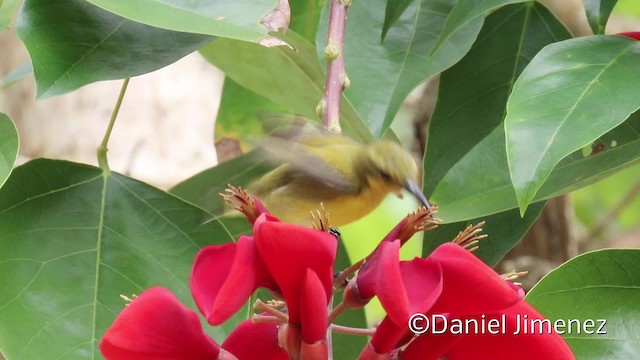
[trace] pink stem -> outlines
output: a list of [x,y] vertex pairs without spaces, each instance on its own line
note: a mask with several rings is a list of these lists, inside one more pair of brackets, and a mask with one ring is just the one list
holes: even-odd
[[340,119],[340,104],[342,91],[349,86],[349,81],[345,73],[344,60],[344,43],[347,13],[347,9],[351,4],[351,0],[331,0],[331,4],[327,40],[327,44],[325,48],[325,56],[327,60],[327,75],[324,95],[319,108],[323,122],[324,128],[328,133],[341,134]]

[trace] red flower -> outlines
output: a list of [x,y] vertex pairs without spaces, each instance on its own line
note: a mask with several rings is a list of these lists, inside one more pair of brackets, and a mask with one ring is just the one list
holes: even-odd
[[[437,248],[427,259],[417,258],[409,262],[400,262],[399,266],[402,271],[402,282],[406,291],[398,291],[398,275],[393,262],[398,263],[397,251],[398,245],[394,245],[394,251],[386,250],[390,245],[381,244],[381,255],[375,258],[372,268],[377,267],[378,271],[368,270],[375,276],[375,291],[388,314],[378,327],[368,347],[361,354],[360,359],[374,359],[373,353],[385,354],[410,340],[412,335],[409,331],[407,325],[410,316],[414,313],[462,314],[467,316],[498,311],[512,306],[522,298],[524,292],[506,281],[480,260],[468,251],[457,244],[445,243]],[[393,301],[394,294],[398,300]]]
[[145,291],[124,309],[105,334],[99,345],[100,350],[106,359],[113,360],[161,359],[174,360],[199,360],[236,359],[221,348],[204,333],[196,313],[187,308],[168,290],[160,287],[154,287]]
[[489,358],[493,360],[509,360],[513,359],[526,360],[564,360],[575,359],[569,347],[559,335],[552,331],[549,326],[543,326],[541,330],[538,325],[534,325],[534,331],[529,331],[525,334],[522,325],[524,320],[529,324],[531,319],[545,319],[536,310],[524,301],[520,301],[519,303],[500,313],[486,316],[486,322],[493,318],[499,323],[504,320],[504,329],[500,330],[494,329],[498,334],[483,334],[474,332],[463,334],[455,335],[450,332],[440,335],[424,334],[416,338],[398,358],[405,360],[436,360],[444,357],[449,360],[483,360]]
[[262,286],[272,290],[277,290],[277,285],[271,276],[257,250],[254,238],[247,236],[241,236],[237,243],[231,243],[223,245],[207,246],[200,251],[195,259],[190,282],[192,294],[199,309],[205,316],[210,324],[219,325],[225,321],[241,308],[255,290]]
[[259,219],[254,227],[254,233],[257,247],[268,269],[278,285],[287,304],[289,323],[300,324],[301,320],[301,298],[307,269],[311,270],[317,277],[322,290],[322,294],[318,294],[327,304],[332,293],[333,279],[333,264],[335,260],[337,248],[337,239],[328,233],[297,225],[277,222],[263,221]]
[[278,346],[278,325],[271,323],[259,323],[255,324],[250,320],[246,320],[241,323],[233,330],[222,344],[222,347],[236,356],[238,360],[252,360],[256,359],[269,360],[290,360],[287,352]]
[[285,345],[290,354],[299,354],[302,346],[301,339],[309,346],[324,341],[327,325],[327,307],[332,292],[333,280],[333,265],[336,255],[337,241],[331,234],[298,225],[282,223],[268,214],[261,214],[254,223],[253,237],[242,236],[236,244],[217,245],[204,248],[196,257],[191,278],[191,289],[196,303],[211,324],[216,325],[225,321],[241,307],[258,287],[265,287],[275,292],[286,301],[289,326],[282,328],[287,340]]
[[626,36],[626,37],[640,41],[640,32],[623,32],[616,35]]

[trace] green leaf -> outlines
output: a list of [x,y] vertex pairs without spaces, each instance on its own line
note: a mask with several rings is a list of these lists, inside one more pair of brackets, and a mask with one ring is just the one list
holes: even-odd
[[443,46],[452,39],[467,31],[466,27],[478,19],[484,17],[492,11],[506,5],[527,2],[531,0],[459,0],[451,11],[441,32],[437,43],[431,53],[435,53],[442,50]]
[[6,114],[0,112],[0,189],[11,174],[19,149],[19,138],[17,130],[13,122]]
[[0,82],[0,88],[4,89],[16,83],[33,75],[33,71],[32,66],[30,61],[28,61],[15,68],[3,78]]
[[170,193],[199,206],[209,211],[214,214],[222,214],[225,209],[224,202],[219,194],[224,192],[228,184],[245,187],[254,179],[264,174],[273,168],[271,165],[265,163],[264,158],[256,151],[252,151],[203,171],[181,182],[171,189]]
[[600,319],[606,320],[606,334],[588,334],[583,331],[579,333],[574,325],[570,334],[568,325],[563,336],[579,360],[601,360],[634,359],[640,358],[640,333],[637,326],[640,321],[640,257],[640,250],[607,249],[583,254],[567,262],[543,278],[526,296],[526,300],[551,321],[577,319],[581,325],[587,320],[595,320],[596,326],[590,331],[597,331]]
[[16,25],[16,32],[28,49],[32,62],[37,84],[37,98],[41,99],[70,92],[84,85],[98,81],[125,78],[151,72],[174,62],[197,49],[211,40],[208,36],[181,33],[155,28],[122,18],[81,0],[27,0],[19,13]]
[[91,3],[125,18],[156,27],[175,31],[202,34],[237,39],[245,41],[257,42],[266,37],[268,30],[266,26],[261,23],[262,18],[275,8],[278,2],[277,0],[236,0],[232,2],[216,1],[164,0],[140,0],[136,1],[122,0],[87,0]]
[[611,13],[617,2],[617,0],[583,0],[588,22],[594,34],[604,34],[606,25],[609,17]]
[[437,104],[429,124],[429,138],[424,159],[424,193],[441,208],[439,216],[447,222],[457,222],[506,211],[516,206],[515,194],[509,187],[509,172],[506,157],[503,124],[507,99],[517,77],[534,55],[548,43],[570,37],[569,33],[547,9],[537,2],[505,6],[488,17],[476,42],[466,56],[458,63],[441,75]]
[[22,4],[23,0],[5,0],[0,2],[0,30],[3,29],[8,28],[15,17],[21,4]]
[[326,0],[290,0],[291,14],[291,22],[289,28],[290,29],[303,36],[307,41],[312,42],[315,40],[321,14]]
[[[498,127],[477,145],[470,154],[455,165],[441,182],[430,199],[436,204],[445,204],[438,215],[448,222],[458,221],[487,215],[518,207],[506,166],[506,156],[504,152],[504,132]],[[584,155],[581,149],[567,157],[556,166],[546,182],[535,197],[534,201],[543,200],[570,192],[591,184],[627,167],[640,163],[640,111],[621,125],[603,136],[593,143],[594,151]],[[468,181],[468,179],[482,179],[483,181]]]
[[[220,38],[201,49],[203,56],[241,86],[254,92],[274,102],[290,109],[297,114],[319,121],[315,110],[323,96],[325,76],[316,54],[315,47],[299,35],[293,32],[278,35],[294,48],[281,47],[268,48],[255,44],[230,39]],[[363,142],[371,141],[371,135],[361,119],[348,102],[344,98],[341,104],[341,123],[344,133]]]
[[400,17],[414,0],[387,0],[386,5],[384,23],[383,23],[381,40],[385,41],[384,40],[389,29]]
[[640,91],[640,42],[620,36],[592,36],[568,40],[550,45],[538,53],[523,72],[516,82],[508,102],[505,123],[507,155],[511,177],[521,212],[525,210],[553,169],[564,157],[584,147],[623,122],[640,107],[640,99],[637,95]]
[[518,211],[514,209],[485,217],[454,223],[439,225],[436,230],[425,232],[425,237],[423,251],[423,256],[427,256],[441,244],[452,241],[460,231],[464,230],[469,225],[475,225],[482,221],[486,222],[482,228],[488,237],[480,241],[479,248],[473,253],[490,266],[495,266],[504,256],[509,251],[518,243],[531,227],[542,211],[546,202],[541,202],[532,205],[530,211],[526,213],[524,217],[521,217]]
[[238,140],[245,151],[253,146],[247,141],[264,135],[260,113],[271,112],[284,113],[290,111],[284,107],[275,103],[270,100],[247,89],[238,84],[228,77],[224,82],[220,104],[216,119],[214,132],[216,142],[223,138]]
[[[209,244],[233,241],[228,232],[217,220],[202,224],[205,212],[158,189],[114,173],[108,175],[94,167],[53,160],[35,160],[17,168],[0,192],[0,274],[4,288],[0,294],[0,347],[7,360],[76,359],[101,359],[96,344],[125,304],[120,295],[138,294],[151,286],[163,286],[173,291],[183,303],[194,309],[188,283],[194,257],[200,248]],[[220,342],[239,318],[219,328],[205,327]]]
[[[446,0],[418,0],[413,2],[389,30],[383,43],[381,40],[381,31],[385,20],[385,8],[386,0],[371,0],[367,1],[355,1],[349,10],[349,24],[346,31],[345,50],[345,65],[351,86],[345,91],[345,95],[356,109],[376,138],[380,138],[391,123],[400,106],[411,90],[424,81],[449,67],[458,61],[472,45],[482,25],[483,19],[479,17],[464,27],[464,30],[448,40],[442,50],[432,54],[435,44],[456,1]],[[316,42],[322,53],[327,38],[319,33]],[[319,28],[326,28],[328,21],[328,11],[325,11]]]

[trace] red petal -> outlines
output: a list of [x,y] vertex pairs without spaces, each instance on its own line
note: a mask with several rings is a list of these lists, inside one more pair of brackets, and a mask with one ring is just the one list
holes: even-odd
[[290,324],[300,324],[300,299],[301,285],[307,268],[312,270],[318,277],[323,286],[327,302],[332,291],[333,273],[333,264],[336,256],[337,240],[330,234],[298,225],[269,221],[256,221],[254,232],[257,248],[270,272],[277,283],[287,303]]
[[218,246],[209,246],[202,249],[197,256],[194,264],[190,281],[190,285],[193,296],[198,307],[212,325],[221,324],[238,311],[258,287],[277,288],[275,283],[259,255],[256,248],[254,239],[247,236],[241,236],[237,242]]
[[639,40],[640,42],[640,32],[625,32],[617,34],[618,35],[624,36],[628,37],[632,39]]
[[[555,333],[547,334],[548,326],[541,334],[538,327],[534,334],[524,334],[523,330],[518,330],[516,323],[521,322],[526,314],[528,320],[544,318],[526,302],[522,301],[505,311],[504,319],[501,314],[488,315],[484,318],[487,323],[490,319],[497,319],[499,324],[505,323],[505,328],[493,328],[494,333],[499,331],[498,335],[478,333],[478,335],[472,326],[470,333],[455,335],[448,333],[440,335],[426,334],[420,336],[412,342],[402,354],[401,359],[406,360],[425,360],[438,359],[442,357],[452,360],[510,360],[514,359],[523,360],[571,360],[575,359],[570,349],[561,337]],[[476,320],[480,323],[481,318],[477,316]],[[482,331],[482,326],[477,330]]]
[[[404,261],[400,263],[400,267],[405,287],[407,290],[407,294],[409,305],[409,315],[416,313],[424,313],[428,312],[439,298],[443,289],[443,285],[442,270],[439,264],[429,259],[416,258],[411,261]],[[408,319],[407,317],[403,323],[407,323]]]
[[[375,271],[369,271],[369,273],[374,273],[376,278],[375,296],[377,295],[388,316],[397,324],[405,325],[409,315],[409,302],[405,285],[400,266],[399,254],[400,246],[400,241],[380,243],[379,249],[375,250],[380,253],[376,260]],[[361,282],[358,281],[358,288],[362,291]],[[362,281],[363,284],[369,281]],[[366,272],[364,280],[366,280]],[[358,279],[361,277],[359,273]]]
[[128,360],[151,359],[176,360],[209,360],[216,359],[220,351],[216,343],[203,332],[200,321],[196,313],[184,306],[179,301],[169,290],[159,287],[154,287],[145,291],[123,310],[105,334],[99,345],[100,350],[105,358],[109,360]]
[[245,320],[236,327],[228,336],[226,340],[222,343],[221,347],[236,356],[240,360],[253,360],[257,359],[268,360],[289,360],[288,353],[278,346],[278,325],[270,323],[261,323],[253,324],[251,320]]
[[393,285],[387,290],[382,287],[380,291],[380,300],[388,315],[378,327],[371,341],[372,347],[379,353],[387,353],[396,348],[399,344],[404,344],[412,338],[407,326],[410,316],[416,313],[427,313],[438,300],[442,290],[442,276],[439,264],[427,259],[415,258],[414,260],[400,262],[400,268],[407,299],[407,309],[401,309],[401,305],[393,303]]
[[467,314],[495,312],[509,307],[521,300],[521,292],[517,291],[492,269],[470,252],[456,244],[446,243],[437,248],[428,258],[440,264],[442,269],[443,283],[442,293],[431,312],[438,313],[444,313]]
[[409,330],[406,324],[398,325],[388,317],[385,317],[376,330],[370,342],[372,350],[379,354],[386,354],[396,348],[396,346]]
[[304,281],[302,285],[301,302],[301,329],[303,341],[309,344],[314,344],[326,338],[328,314],[327,308],[328,304],[323,286],[315,273],[311,269],[306,269]]
[[[546,333],[550,329],[546,326],[541,333],[537,326],[534,334],[526,334],[522,333],[514,334],[517,330],[516,323],[520,321],[527,315],[528,320],[545,318],[523,300],[506,311],[506,321],[507,325],[505,334],[493,335],[465,335],[460,342],[444,355],[450,360],[483,360],[489,357],[494,360],[510,360],[516,358],[520,360],[571,360],[576,359],[565,341],[556,333]],[[520,314],[520,320],[516,316]]]

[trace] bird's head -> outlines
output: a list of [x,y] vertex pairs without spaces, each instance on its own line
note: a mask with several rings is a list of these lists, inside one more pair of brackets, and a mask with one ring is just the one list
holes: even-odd
[[400,190],[404,188],[419,200],[421,204],[430,209],[430,205],[421,190],[417,184],[418,169],[412,156],[399,145],[393,142],[387,141],[378,141],[366,145],[363,151],[365,168],[363,170],[367,179],[372,183],[384,184],[389,190],[400,194]]

